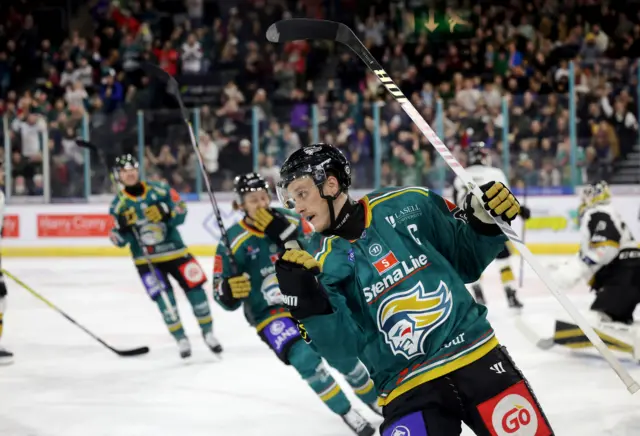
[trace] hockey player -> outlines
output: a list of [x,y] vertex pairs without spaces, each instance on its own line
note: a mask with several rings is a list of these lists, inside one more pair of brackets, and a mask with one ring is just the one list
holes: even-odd
[[[563,264],[553,271],[553,278],[563,289],[570,289],[582,280],[587,281],[597,295],[590,309],[598,314],[599,327],[616,329],[615,324],[633,325],[633,313],[640,300],[640,249],[629,229],[610,203],[610,191],[605,181],[584,188],[579,209],[581,238],[579,255]],[[640,349],[635,351],[640,358]]]
[[[197,319],[205,342],[212,351],[217,354],[222,352],[222,347],[214,335],[210,308],[203,286],[206,282],[206,276],[196,259],[190,254],[183,242],[177,227],[184,223],[187,212],[186,206],[176,191],[165,184],[152,182],[148,183],[140,181],[137,161],[130,153],[116,158],[119,181],[125,187],[118,194],[111,204],[110,213],[114,218],[116,225],[110,234],[111,241],[118,247],[129,246],[138,272],[150,297],[157,305],[171,334],[176,339],[181,357],[185,358],[191,356],[191,346],[183,328],[177,308],[174,292],[168,279],[169,274],[177,281],[185,292]],[[150,270],[146,259],[150,259],[155,271]]]
[[[489,161],[489,157],[482,142],[476,142],[469,145],[467,171],[478,185],[482,185],[490,181],[497,181],[508,187],[507,177],[501,169],[491,166]],[[495,262],[500,271],[500,277],[507,299],[509,308],[519,309],[523,307],[516,294],[516,287],[514,274],[511,265],[511,256],[509,248],[506,243],[504,248],[496,257]],[[454,192],[454,201],[458,206],[463,205],[468,192],[464,183],[460,178],[456,177],[453,184]],[[477,302],[481,304],[486,304],[486,302],[482,288],[480,278],[478,280],[470,284]],[[530,210],[524,206],[520,206],[520,217],[525,220],[530,217]]]
[[295,151],[283,164],[278,189],[279,199],[306,219],[321,233],[307,250],[289,248],[276,263],[276,273],[285,302],[317,348],[325,357],[366,356],[363,361],[371,373],[383,405],[382,436],[415,435],[443,436],[460,435],[462,421],[479,435],[510,434],[552,435],[550,426],[529,385],[497,338],[486,317],[487,308],[475,302],[464,285],[476,280],[485,268],[503,248],[506,239],[492,219],[493,214],[510,223],[519,212],[519,203],[501,182],[489,182],[481,186],[484,196],[482,203],[471,194],[465,198],[464,211],[423,187],[391,188],[374,191],[357,202],[349,198],[350,164],[336,148],[325,144],[314,144]]
[[[7,290],[2,271],[0,269],[0,340],[3,332],[3,320],[7,305]],[[0,345],[0,365],[12,363],[13,359],[13,354]],[[0,190],[0,240],[2,234],[4,218],[5,200],[5,194]],[[4,183],[4,173],[3,162],[0,161],[0,183]]]
[[[236,310],[243,304],[249,321],[256,329],[260,337],[273,351],[283,363],[293,366],[301,376],[333,412],[341,416],[345,423],[359,436],[371,435],[376,431],[351,405],[349,401],[322,361],[321,356],[303,341],[288,310],[284,307],[275,274],[274,263],[284,250],[283,241],[287,239],[296,240],[311,229],[297,216],[288,211],[270,208],[271,199],[267,182],[258,174],[251,173],[236,177],[234,190],[236,195],[234,206],[245,213],[245,217],[227,230],[231,243],[231,253],[240,271],[232,272],[228,249],[222,244],[218,245],[214,266],[214,298],[226,310]],[[377,413],[382,413],[376,404],[377,395],[367,370],[356,357],[329,362],[343,374],[358,396]]]

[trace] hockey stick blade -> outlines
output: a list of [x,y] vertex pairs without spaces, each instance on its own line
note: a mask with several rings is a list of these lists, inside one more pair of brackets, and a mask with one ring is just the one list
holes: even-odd
[[98,342],[119,356],[124,357],[129,357],[136,356],[148,353],[150,351],[149,347],[145,346],[127,350],[120,350],[115,348],[108,344],[102,339],[74,319],[65,312],[56,306],[25,283],[5,269],[2,269],[2,273],[8,277],[29,293],[58,313]]
[[[479,199],[483,198],[483,193],[473,179],[453,155],[436,133],[350,28],[340,23],[330,21],[309,19],[292,19],[275,22],[267,31],[267,39],[274,42],[286,42],[295,39],[308,40],[328,39],[343,43],[360,58],[382,83],[451,169],[465,184],[470,192]],[[640,390],[640,386],[607,347],[578,310],[562,292],[557,284],[553,282],[545,267],[538,261],[511,226],[499,217],[493,217],[494,221],[513,244],[545,285],[585,334],[589,340],[608,363],[632,394]]]

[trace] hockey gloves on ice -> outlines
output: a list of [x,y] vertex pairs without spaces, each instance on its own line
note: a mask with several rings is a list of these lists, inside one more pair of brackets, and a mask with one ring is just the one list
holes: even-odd
[[328,314],[332,312],[331,304],[325,291],[316,276],[320,273],[320,264],[308,253],[302,250],[292,249],[285,252],[275,265],[276,274],[285,305],[290,309],[292,315],[299,320],[312,316]]
[[296,225],[290,222],[284,214],[274,209],[268,209],[262,208],[257,210],[253,219],[255,227],[266,234],[269,239],[279,244],[279,246],[284,247],[284,245],[287,241],[297,239],[298,234]]
[[499,182],[489,182],[479,187],[484,194],[481,201],[476,198],[472,193],[467,194],[465,201],[465,210],[469,223],[474,229],[478,233],[489,235],[496,235],[502,232],[495,224],[492,217],[500,216],[505,222],[510,223],[518,214],[520,210],[520,204],[508,188]]

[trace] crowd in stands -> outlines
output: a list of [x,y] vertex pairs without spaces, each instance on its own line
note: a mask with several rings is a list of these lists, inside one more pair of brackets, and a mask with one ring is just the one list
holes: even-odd
[[[441,124],[445,140],[464,164],[468,144],[482,141],[491,153],[493,165],[503,166],[504,124],[508,118],[509,178],[515,185],[560,186],[609,178],[617,163],[632,155],[638,142],[637,60],[640,56],[640,14],[635,5],[613,0],[608,2],[543,0],[478,3],[469,10],[442,7],[443,20],[439,34],[429,32],[412,0],[388,1],[256,0],[236,1],[174,0],[96,0],[73,3],[75,19],[63,23],[57,33],[41,20],[46,2],[17,1],[0,4],[0,109],[5,122],[1,140],[10,147],[13,195],[41,195],[43,187],[43,154],[49,156],[53,197],[82,197],[85,155],[73,139],[86,133],[110,158],[124,151],[138,153],[137,143],[144,142],[144,173],[150,179],[165,180],[184,192],[194,191],[198,165],[178,109],[160,81],[147,75],[142,64],[153,62],[193,90],[191,105],[199,109],[198,137],[207,175],[216,189],[230,189],[235,174],[252,170],[252,119],[256,116],[259,128],[259,171],[276,180],[280,164],[289,153],[313,138],[311,120],[317,118],[319,139],[339,146],[353,164],[355,188],[374,186],[374,133],[379,132],[383,166],[380,173],[382,185],[434,184],[444,175],[449,184],[454,174],[439,170],[432,147],[362,62],[342,47],[326,42],[301,41],[278,45],[265,42],[266,27],[284,17],[333,18],[355,28],[369,49],[433,128]],[[92,159],[92,193],[109,192],[110,186],[99,161]],[[577,180],[572,180],[569,168],[572,121],[577,131]],[[576,119],[570,117],[569,80],[571,60],[576,88]],[[463,32],[446,31],[453,15],[461,17]],[[443,120],[435,119],[439,100],[444,108]],[[380,106],[379,126],[374,125],[374,106]],[[139,122],[145,127],[140,139]]]

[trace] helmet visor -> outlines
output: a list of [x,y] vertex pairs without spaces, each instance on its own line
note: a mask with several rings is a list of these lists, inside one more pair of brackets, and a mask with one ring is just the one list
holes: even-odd
[[[276,190],[278,199],[287,209],[294,209],[297,201],[303,200],[309,193],[310,189],[316,189],[326,181],[327,177],[325,170],[320,166],[313,167],[308,166],[283,176],[276,186]],[[302,182],[309,179],[312,182]]]

